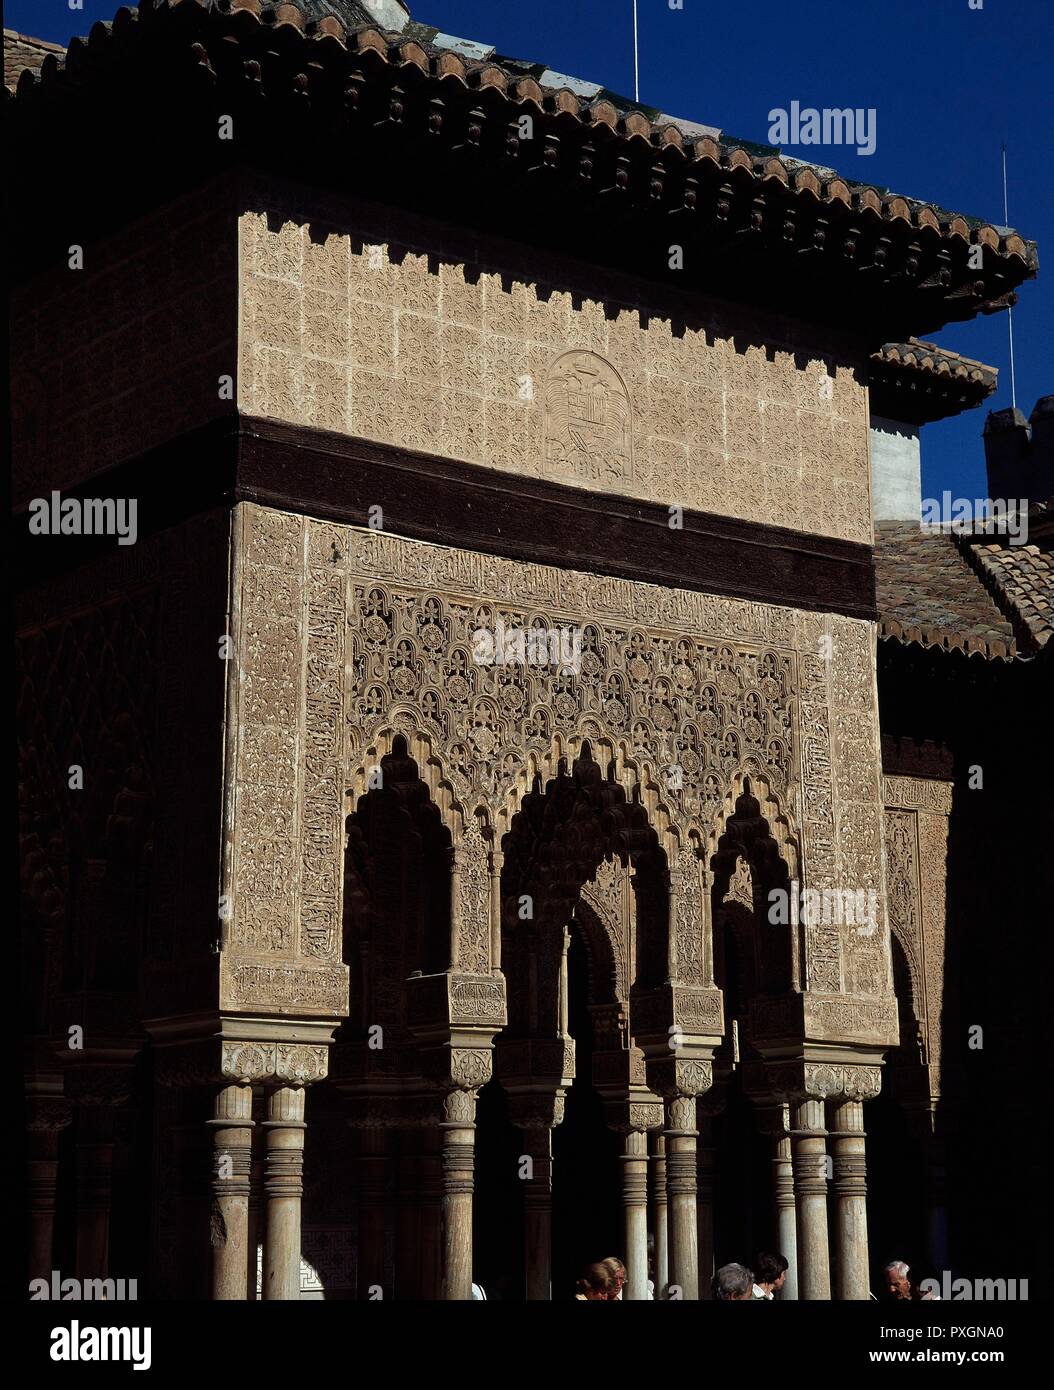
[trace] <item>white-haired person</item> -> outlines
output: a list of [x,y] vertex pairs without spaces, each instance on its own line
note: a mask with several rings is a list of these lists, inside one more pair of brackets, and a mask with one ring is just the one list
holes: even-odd
[[715,1301],[749,1301],[753,1299],[754,1275],[750,1269],[738,1263],[729,1263],[719,1268],[713,1276],[711,1287],[712,1296]]
[[886,1293],[891,1299],[901,1301],[940,1301],[940,1295],[933,1288],[923,1288],[922,1284],[930,1282],[913,1277],[909,1266],[904,1260],[893,1260],[886,1264],[883,1271]]

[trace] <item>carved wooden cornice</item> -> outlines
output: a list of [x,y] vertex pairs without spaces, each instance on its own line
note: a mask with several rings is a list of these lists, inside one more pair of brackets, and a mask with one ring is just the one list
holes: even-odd
[[[153,165],[159,185],[220,169],[239,157],[295,171],[314,182],[346,183],[410,205],[440,206],[456,220],[516,227],[522,236],[570,245],[592,263],[632,260],[638,274],[667,280],[670,239],[686,246],[686,270],[675,272],[678,283],[811,313],[813,319],[864,325],[882,341],[927,331],[1012,302],[1016,286],[1037,272],[1036,247],[1017,233],[838,177],[831,171],[689,131],[667,118],[549,88],[491,60],[480,61],[368,26],[348,32],[336,21],[311,24],[293,4],[263,8],[246,0],[176,4],[148,0],[71,43],[64,62],[50,55],[38,72],[23,72],[13,101],[16,144],[25,154],[17,175],[27,255],[32,251],[36,225],[67,225],[35,197],[60,206],[86,184],[112,178],[106,164],[133,163],[146,183]],[[67,155],[70,128],[81,130],[88,143],[64,183],[49,176],[60,129]],[[136,129],[122,122],[120,147],[113,149],[107,112],[116,100],[136,102]],[[235,138],[217,141],[218,116],[233,118]],[[980,269],[973,266],[973,247],[982,248]]]

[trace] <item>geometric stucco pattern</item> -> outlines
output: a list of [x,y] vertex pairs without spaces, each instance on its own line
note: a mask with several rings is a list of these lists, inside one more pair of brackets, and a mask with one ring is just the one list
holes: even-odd
[[[224,980],[230,1006],[244,1008],[277,989],[289,1011],[307,1012],[340,994],[341,824],[347,787],[354,803],[398,735],[404,737],[462,854],[462,881],[477,885],[484,916],[487,849],[496,850],[533,778],[548,779],[588,741],[597,764],[643,802],[673,868],[683,851],[710,853],[747,775],[770,820],[791,874],[808,884],[877,888],[881,917],[871,934],[836,924],[833,941],[805,939],[805,979],[813,1034],[864,1039],[888,1032],[893,1010],[882,898],[881,811],[877,779],[862,766],[877,748],[873,628],[867,623],[476,554],[242,504],[239,508],[239,718],[233,837],[234,914],[225,941]],[[482,664],[473,659],[472,633],[505,628],[581,631],[581,666]],[[703,914],[676,913],[681,930],[703,932]],[[703,958],[703,942],[684,943],[685,958]],[[305,747],[306,774],[298,776],[296,749]],[[487,969],[479,943],[473,965]]]
[[943,1015],[947,861],[953,788],[950,782],[904,776],[884,777],[885,842],[890,928],[903,952],[908,968],[912,1009],[918,1026],[922,1064],[928,1068],[930,1097],[936,1098],[941,1092],[941,1032]]
[[550,268],[551,284],[501,273],[481,243],[455,247],[449,231],[373,222],[365,209],[336,209],[328,233],[316,215],[247,213],[240,218],[241,298],[238,405],[242,411],[426,451],[509,472],[760,521],[778,516],[788,527],[870,543],[866,389],[854,373],[851,352],[832,358],[830,335],[822,348],[782,320],[756,324],[727,310],[679,324],[647,303],[628,280],[598,299],[596,287],[576,284],[569,268]]
[[265,509],[242,507],[236,512],[234,648],[229,757],[235,769],[227,790],[233,829],[226,893],[231,909],[224,940],[221,992],[224,1007],[246,1009],[262,1003],[286,1013],[346,1013],[347,971],[341,963],[342,817],[345,756],[341,696],[344,679],[344,600],[339,578],[319,552],[308,549],[304,519]]

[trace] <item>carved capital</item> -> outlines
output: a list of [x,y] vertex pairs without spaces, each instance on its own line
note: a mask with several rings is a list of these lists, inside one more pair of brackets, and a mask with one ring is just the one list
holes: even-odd
[[694,1059],[671,1058],[648,1063],[648,1080],[650,1089],[669,1100],[681,1097],[694,1101],[697,1096],[709,1090],[713,1084],[713,1064],[710,1060]]
[[65,1073],[65,1088],[67,1096],[81,1106],[112,1106],[124,1104],[130,1098],[132,1090],[132,1072],[130,1067],[97,1065],[86,1063],[72,1066]]
[[324,1079],[328,1073],[328,1047],[320,1045],[254,1042],[226,1041],[222,1044],[220,1067],[223,1078],[243,1082],[282,1082],[295,1085],[305,1085]]
[[490,1048],[455,1048],[450,1050],[450,1080],[459,1088],[465,1090],[476,1090],[490,1080],[492,1075],[492,1053]]
[[562,1090],[549,1093],[534,1093],[512,1094],[509,1098],[509,1117],[512,1124],[521,1129],[552,1129],[563,1122],[565,1111],[565,1094]]
[[828,1100],[867,1100],[875,1098],[881,1090],[881,1068],[876,1065],[858,1065],[798,1060],[765,1064],[765,1073],[770,1094],[778,1102],[782,1103],[805,1099]]
[[32,1098],[27,1103],[25,1115],[25,1128],[31,1132],[57,1132],[67,1127],[72,1121],[73,1107],[69,1101],[61,1098]]

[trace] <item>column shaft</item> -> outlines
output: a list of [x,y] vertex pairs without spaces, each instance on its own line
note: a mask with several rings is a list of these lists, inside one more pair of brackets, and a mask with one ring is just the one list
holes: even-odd
[[623,1298],[629,1301],[648,1301],[647,1239],[647,1131],[631,1130],[625,1134],[622,1157],[622,1194],[627,1281]]
[[421,1161],[421,1243],[420,1254],[422,1266],[421,1298],[428,1300],[437,1300],[441,1297],[442,1283],[442,1190],[440,1149],[441,1143],[440,1131],[433,1125],[424,1131],[424,1150]]
[[869,1273],[866,1201],[866,1164],[862,1101],[847,1100],[833,1106],[833,1161],[836,1202],[836,1297],[840,1300],[867,1301],[869,1297]]
[[784,1285],[776,1297],[785,1301],[798,1299],[796,1210],[793,1173],[791,1137],[785,1135],[776,1137],[773,1163],[778,1252],[786,1258],[788,1263]]
[[669,1264],[666,1177],[666,1147],[665,1134],[654,1131],[652,1142],[653,1147],[652,1168],[652,1197],[655,1271],[654,1276],[657,1298],[669,1283]]
[[214,1117],[208,1123],[213,1133],[213,1166],[210,1238],[212,1253],[212,1299],[245,1301],[247,1297],[250,1248],[249,1235],[249,1214],[252,1119],[252,1086],[247,1084],[233,1084],[220,1087],[214,1099]]
[[300,1294],[301,1212],[304,1135],[305,1092],[302,1087],[280,1084],[269,1090],[267,1096],[267,1118],[263,1123],[265,1134],[265,1178],[266,1222],[263,1281],[263,1297],[268,1300],[299,1300]]
[[669,1211],[670,1283],[680,1289],[680,1299],[698,1301],[698,1241],[696,1195],[696,1162],[695,1097],[677,1096],[667,1102],[667,1187]]
[[76,1258],[78,1278],[104,1278],[108,1276],[110,1216],[113,1154],[113,1108],[108,1105],[80,1104],[77,1115],[77,1229]]
[[30,1279],[44,1278],[49,1280],[53,1265],[54,1223],[59,1171],[59,1154],[60,1132],[70,1121],[73,1109],[62,1099],[38,1101],[31,1099],[27,1107],[27,1156],[28,1274]]
[[421,1185],[417,1150],[420,1131],[404,1127],[399,1134],[400,1153],[398,1159],[396,1228],[395,1297],[401,1301],[416,1300],[421,1297]]
[[795,1134],[793,1140],[793,1162],[797,1220],[797,1246],[799,1297],[804,1300],[830,1300],[831,1294],[828,1241],[826,1163],[823,1101],[805,1099],[797,1102],[795,1108]]
[[697,1159],[697,1174],[698,1184],[697,1207],[698,1257],[699,1269],[699,1298],[709,1300],[711,1281],[715,1270],[714,1251],[714,1226],[713,1189],[714,1173],[713,1120],[711,1116],[700,1116],[699,1121],[699,1135]]
[[552,1131],[549,1127],[523,1128],[525,1148],[524,1156],[530,1158],[532,1174],[524,1183],[524,1227],[526,1296],[529,1301],[551,1301],[552,1187]]
[[359,1158],[358,1165],[358,1233],[357,1246],[358,1268],[358,1296],[360,1300],[373,1301],[379,1296],[390,1297],[393,1290],[384,1288],[385,1256],[385,1177],[387,1142],[386,1131],[376,1125],[358,1129]]
[[472,1219],[475,1092],[453,1091],[445,1096],[441,1151],[443,1239],[443,1298],[448,1301],[471,1301],[472,1267]]

